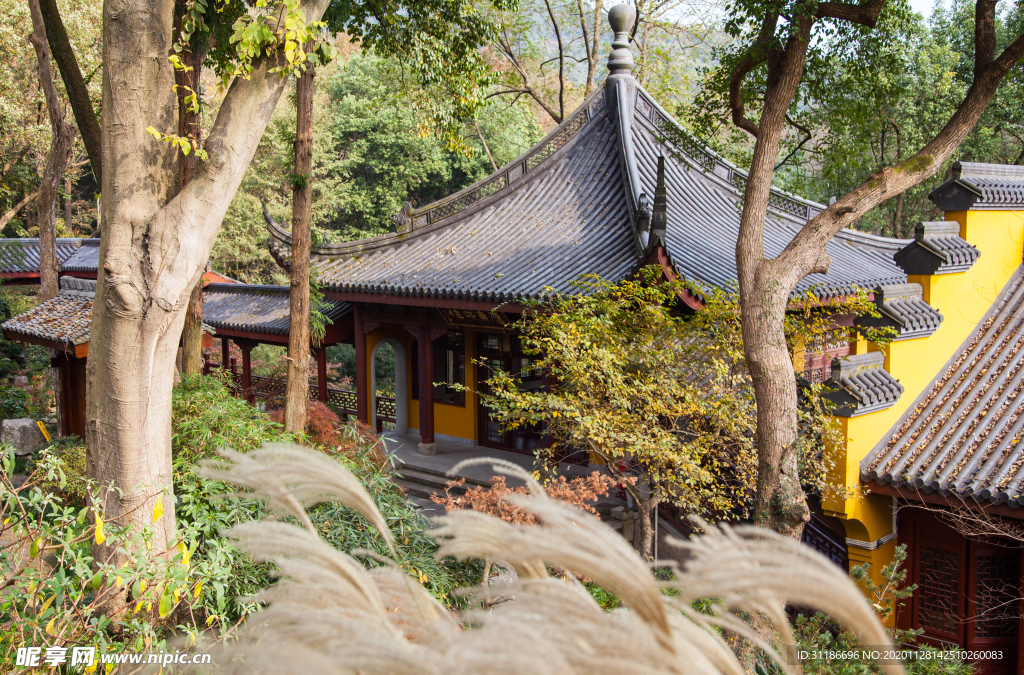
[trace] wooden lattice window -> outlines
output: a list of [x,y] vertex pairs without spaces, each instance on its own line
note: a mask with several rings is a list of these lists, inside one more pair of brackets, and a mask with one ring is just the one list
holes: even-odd
[[978,554],[975,579],[975,627],[974,632],[976,638],[1011,638],[1016,636],[1017,612],[1017,581],[1019,574],[1019,562],[1016,553]]
[[811,383],[818,384],[828,380],[831,375],[831,365],[834,358],[848,356],[852,353],[849,342],[844,342],[825,345],[820,344],[809,344],[804,354],[804,375]]
[[957,634],[959,621],[958,608],[960,593],[959,575],[960,571],[960,555],[956,552],[923,545],[920,549],[919,576],[920,582],[919,586],[920,600],[918,614],[918,620],[921,627],[953,635]]

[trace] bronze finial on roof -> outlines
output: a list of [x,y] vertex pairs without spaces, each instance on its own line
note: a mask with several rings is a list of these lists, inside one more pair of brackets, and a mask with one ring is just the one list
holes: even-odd
[[609,56],[608,63],[609,73],[609,80],[624,76],[630,76],[634,66],[634,62],[629,42],[629,34],[636,21],[636,10],[632,5],[619,4],[612,7],[608,13],[608,19],[614,34],[612,45],[613,49]]

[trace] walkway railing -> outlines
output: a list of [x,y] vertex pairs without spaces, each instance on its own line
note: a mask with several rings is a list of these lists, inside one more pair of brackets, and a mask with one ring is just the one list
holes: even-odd
[[[283,399],[286,387],[286,381],[262,376],[251,376],[251,396],[268,402],[276,398]],[[355,391],[327,387],[326,402],[346,416],[357,416],[357,396]],[[395,398],[377,397],[376,406],[377,429],[381,432],[381,421],[395,423]],[[234,359],[232,359],[230,371],[234,382],[233,391],[236,397],[247,398],[242,385],[242,374],[235,371]],[[309,387],[309,399],[319,400],[319,386],[312,383]],[[221,364],[208,362],[204,364],[204,374],[209,374],[212,370],[221,369]]]

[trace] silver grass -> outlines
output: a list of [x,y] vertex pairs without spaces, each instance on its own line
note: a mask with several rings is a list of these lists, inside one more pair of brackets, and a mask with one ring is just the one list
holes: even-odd
[[[719,631],[723,628],[748,639],[767,651],[787,674],[802,672],[781,655],[793,639],[782,607],[789,602],[826,612],[857,633],[866,644],[889,645],[888,638],[869,605],[847,576],[822,556],[791,540],[753,527],[703,526],[707,534],[675,543],[690,555],[668,586],[678,590],[678,597],[668,598],[644,561],[618,534],[584,511],[549,498],[535,480],[516,465],[502,465],[499,470],[526,481],[531,494],[507,496],[509,502],[538,516],[538,525],[513,525],[477,511],[455,511],[438,519],[439,554],[500,560],[519,575],[503,582],[503,600],[489,608],[466,611],[459,623],[409,575],[391,563],[368,572],[355,558],[330,547],[311,531],[281,522],[244,524],[229,531],[253,557],[275,563],[283,580],[255,596],[268,607],[249,621],[251,630],[218,660],[231,672],[447,675],[678,673],[741,675],[745,669]],[[290,446],[287,452],[261,452],[252,463],[228,453],[235,466],[207,474],[254,490],[281,511],[295,515],[295,505],[333,499],[355,508],[380,529],[384,522],[368,494],[344,468],[335,464],[327,475],[317,453]],[[573,575],[553,579],[547,572],[548,565],[588,577],[623,600],[624,608],[604,612]],[[712,615],[695,612],[691,601],[702,598],[716,598]],[[889,675],[904,672],[899,665],[882,666]],[[740,616],[761,622],[754,627]]]
[[394,550],[391,532],[372,499],[355,477],[337,461],[321,453],[308,450],[295,444],[272,443],[245,454],[226,449],[218,453],[227,461],[203,460],[198,474],[208,478],[232,483],[251,490],[258,497],[262,497],[276,512],[295,516],[311,533],[316,531],[304,509],[325,501],[339,502],[358,512],[374,526],[385,540],[390,550]]

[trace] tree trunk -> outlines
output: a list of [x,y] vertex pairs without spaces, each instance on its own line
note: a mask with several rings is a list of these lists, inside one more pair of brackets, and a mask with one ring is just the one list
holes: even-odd
[[186,317],[182,333],[183,373],[191,375],[200,375],[203,371],[202,345],[203,299],[203,284],[201,276],[199,281],[193,286],[186,311]]
[[802,77],[811,23],[806,16],[801,21],[798,31],[788,41],[784,53],[772,63],[768,80],[775,88],[765,99],[744,201],[736,252],[740,291],[744,350],[754,389],[757,408],[756,444],[759,461],[754,517],[755,523],[798,539],[809,514],[798,475],[797,418],[797,395],[796,382],[784,332],[784,317],[792,285],[786,283],[781,269],[764,255],[764,230],[772,179],[787,110]]
[[[1024,53],[1024,36],[1020,36],[995,59],[994,1],[977,0],[975,76],[967,95],[941,132],[913,156],[892,167],[886,167],[811,219],[774,260],[764,256],[764,231],[773,173],[786,114],[802,77],[813,20],[830,17],[874,27],[881,3],[820,3],[816,17],[799,17],[799,25],[783,47],[773,44],[778,17],[767,16],[759,39],[736,64],[730,80],[730,106],[734,123],[756,137],[754,155],[746,186],[736,251],[741,300],[744,353],[754,386],[757,408],[756,446],[760,457],[754,522],[797,539],[809,515],[797,471],[798,443],[796,383],[784,333],[784,318],[790,294],[800,280],[811,273],[827,273],[831,262],[826,250],[827,242],[843,228],[851,225],[869,210],[931,176],[945,162],[973,128],[1003,78]],[[769,64],[760,122],[756,123],[745,117],[741,86],[745,77],[761,63]]]
[[902,233],[902,214],[905,196],[905,192],[901,192],[898,196],[896,202],[896,206],[893,218],[892,226],[893,238],[900,238]]
[[655,496],[644,499],[637,500],[638,516],[640,531],[640,552],[644,559],[650,562],[654,562],[654,538],[656,534],[654,531],[654,520],[653,515],[660,502],[660,497]]
[[64,185],[65,193],[63,201],[65,228],[70,231],[73,219],[73,181],[69,178],[65,178],[65,183]]
[[22,207],[23,207],[37,197],[39,191],[34,191],[26,195],[7,212],[0,216],[0,232],[4,229],[9,221],[15,217]]
[[[103,168],[100,264],[90,337],[86,426],[88,477],[102,488],[112,483],[117,489],[104,491],[94,505],[108,521],[117,518],[118,525],[153,529],[152,550],[164,551],[173,540],[176,532],[172,489],[171,400],[174,360],[191,291],[202,274],[224,216],[287,82],[271,69],[287,66],[282,49],[255,61],[250,77],[232,81],[203,147],[209,154],[186,187],[180,189],[174,151],[145,131],[151,126],[160,130],[176,130],[177,106],[174,70],[168,59],[174,39],[174,0],[107,0],[104,6],[102,163]],[[307,21],[319,20],[329,0],[305,0],[302,5]],[[105,545],[96,545],[93,556],[120,564],[126,557]],[[163,514],[154,525],[153,515],[157,500],[162,500]]]
[[52,134],[50,150],[36,197],[36,209],[39,243],[41,300],[49,300],[58,294],[58,263],[56,255],[55,209],[59,186],[67,167],[76,131],[74,127],[66,123],[53,80],[50,64],[50,57],[46,39],[46,32],[38,0],[30,0],[29,4],[33,25],[33,32],[30,39],[36,52],[40,84],[45,96]]
[[[201,121],[200,114],[186,99],[193,91],[198,98],[200,92],[201,56],[196,49],[184,49],[180,56],[182,64],[192,70],[175,70],[175,77],[177,85],[178,109],[178,135],[200,141],[201,137]],[[202,356],[203,282],[201,277],[192,289],[186,312],[184,327],[182,332],[183,374],[198,375],[202,373]],[[197,156],[194,151],[186,155],[182,154],[178,156],[179,168],[179,189],[185,187],[191,180],[196,170]],[[184,2],[179,1],[175,8],[176,34],[180,33],[180,23],[185,10]]]
[[314,72],[313,66],[307,64],[305,71],[297,81],[296,95],[297,115],[295,148],[295,175],[293,182],[292,259],[290,274],[290,309],[288,361],[284,419],[285,430],[293,432],[304,432],[309,386],[309,373],[310,335],[309,318],[310,309],[309,264],[311,240],[312,123],[313,84]]
[[56,62],[67,92],[73,113],[90,161],[90,166],[98,187],[102,185],[102,156],[100,124],[91,102],[90,96],[58,9],[55,0],[38,0],[50,49]]

